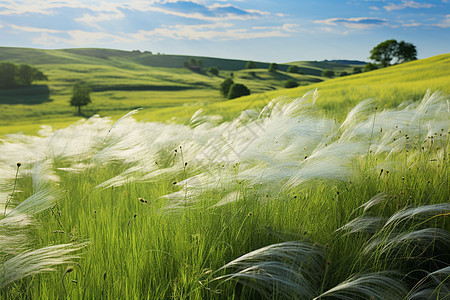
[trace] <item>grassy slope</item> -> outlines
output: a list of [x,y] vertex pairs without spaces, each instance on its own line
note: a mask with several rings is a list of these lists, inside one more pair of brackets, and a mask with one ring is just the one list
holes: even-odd
[[[233,72],[235,81],[247,85],[253,93],[260,93],[282,88],[283,81],[292,78],[307,84],[327,79],[320,76],[321,68],[343,67],[332,63],[296,62],[295,64],[305,66],[302,70],[305,75],[286,73],[287,65],[280,65],[280,71],[273,73],[267,71],[268,63],[257,63],[258,69],[251,70],[255,75],[249,74],[250,70],[239,70],[245,67],[245,61],[200,57],[204,67],[218,66],[222,69],[218,77],[207,74],[198,74],[181,67],[190,57],[170,55],[154,55],[107,49],[82,49],[46,50],[19,48],[0,48],[0,61],[31,64],[44,71],[49,78],[49,82],[38,82],[37,86],[11,91],[0,91],[0,134],[21,131],[33,133],[40,127],[35,124],[51,124],[57,128],[66,126],[80,118],[73,113],[77,110],[67,104],[71,94],[71,88],[74,82],[80,80],[86,81],[93,87],[92,104],[85,108],[86,115],[97,113],[103,116],[109,115],[116,118],[137,107],[146,108],[142,118],[150,120],[162,120],[159,113],[161,108],[170,108],[182,111],[187,107],[187,113],[205,105],[226,100],[218,94],[218,85]],[[172,115],[164,115],[164,118],[171,119]],[[349,70],[352,66],[343,66]]]
[[450,54],[444,54],[425,59],[364,73],[339,78],[311,85],[290,89],[286,89],[268,92],[263,95],[251,95],[223,103],[211,105],[209,109],[212,112],[217,110],[226,112],[231,116],[238,113],[243,109],[249,107],[260,107],[266,104],[268,100],[281,96],[298,97],[311,90],[317,88],[321,95],[316,103],[320,107],[326,110],[328,114],[332,114],[340,119],[352,108],[362,100],[369,98],[375,98],[381,107],[394,107],[407,100],[417,101],[422,98],[427,90],[440,91],[446,94],[450,94]]

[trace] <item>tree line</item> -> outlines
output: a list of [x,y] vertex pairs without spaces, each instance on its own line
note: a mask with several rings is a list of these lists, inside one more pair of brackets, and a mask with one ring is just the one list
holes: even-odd
[[48,80],[47,76],[43,74],[43,72],[29,65],[25,64],[16,65],[16,64],[9,62],[0,62],[0,89],[10,89],[14,88],[30,86],[34,81],[41,81]]

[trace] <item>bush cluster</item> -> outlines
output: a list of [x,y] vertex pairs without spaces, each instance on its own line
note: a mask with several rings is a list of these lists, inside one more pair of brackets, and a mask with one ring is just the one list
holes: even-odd
[[37,69],[29,65],[23,64],[19,65],[9,62],[0,62],[0,89],[9,89],[26,86],[30,86],[33,81],[44,80],[48,80],[47,76]]

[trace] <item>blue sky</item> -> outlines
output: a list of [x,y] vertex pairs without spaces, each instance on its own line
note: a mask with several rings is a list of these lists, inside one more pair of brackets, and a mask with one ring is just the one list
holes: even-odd
[[450,0],[425,1],[421,0],[280,0],[138,0],[127,1],[65,0],[0,0],[0,46],[54,49],[86,47],[96,47],[129,50],[137,49],[168,54],[181,54],[254,60],[280,63],[301,60],[348,59],[368,60],[369,52],[379,42],[389,39],[405,40],[417,46],[419,59],[450,52]]

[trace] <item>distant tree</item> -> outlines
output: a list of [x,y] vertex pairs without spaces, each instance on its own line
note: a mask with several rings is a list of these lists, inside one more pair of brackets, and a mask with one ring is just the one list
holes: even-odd
[[8,62],[2,62],[0,65],[0,88],[5,89],[14,88],[24,86],[30,86],[33,81],[48,80],[47,76],[37,69],[31,66],[24,64],[18,66],[12,63]]
[[1,89],[5,89],[14,88],[18,86],[18,84],[16,80],[16,76],[18,69],[16,65],[12,63],[8,62],[1,62],[0,65],[0,87]]
[[397,60],[393,64],[401,63],[417,59],[417,52],[416,48],[413,44],[404,42],[405,41],[398,42],[394,39],[386,40],[387,41],[382,42],[373,48],[370,52],[370,57],[368,58],[380,63],[384,67],[391,66],[393,59]]
[[249,74],[250,76],[255,77],[256,77],[256,73],[254,71],[250,71]]
[[366,72],[374,70],[378,68],[376,64],[372,63],[368,62],[370,63],[365,64],[365,66],[363,68],[364,72]]
[[341,71],[339,75],[342,76],[340,77],[347,76],[349,75],[349,73],[345,71],[342,71],[342,73]]
[[276,72],[278,69],[278,64],[276,63],[271,63],[269,66],[268,71],[271,72]]
[[220,92],[223,96],[227,97],[228,96],[231,85],[235,84],[234,83],[234,82],[231,78],[227,78],[221,83],[220,88]]
[[210,73],[216,76],[220,75],[219,74],[219,69],[220,68],[216,67],[212,66],[214,67],[209,67],[208,70]]
[[85,106],[91,103],[90,95],[91,91],[90,87],[85,83],[81,82],[77,82],[73,87],[73,91],[72,96],[70,101],[70,105],[73,106],[78,107],[78,112],[81,116],[81,106]]
[[410,61],[415,60],[417,60],[417,52],[416,48],[413,44],[409,43],[406,43],[405,41],[401,41],[398,43],[398,47],[396,55],[397,57],[397,62],[395,63],[401,63]]
[[250,91],[245,85],[241,84],[235,84],[237,83],[233,84],[232,84],[229,90],[228,97],[229,99],[233,99],[239,97],[247,95],[250,95]]
[[287,80],[283,83],[283,85],[286,89],[287,88],[294,88],[299,86],[299,83],[296,81],[292,79],[289,79]]
[[287,69],[287,72],[291,73],[295,73],[299,74],[300,73],[300,69],[299,67],[294,65],[290,65]]
[[322,71],[322,76],[324,77],[328,77],[330,78],[334,76],[335,75],[334,71],[330,70],[326,70]]
[[354,67],[353,70],[353,74],[357,74],[362,73],[362,69],[359,67]]
[[253,61],[248,61],[246,64],[245,68],[248,69],[255,69],[256,67],[256,63]]

